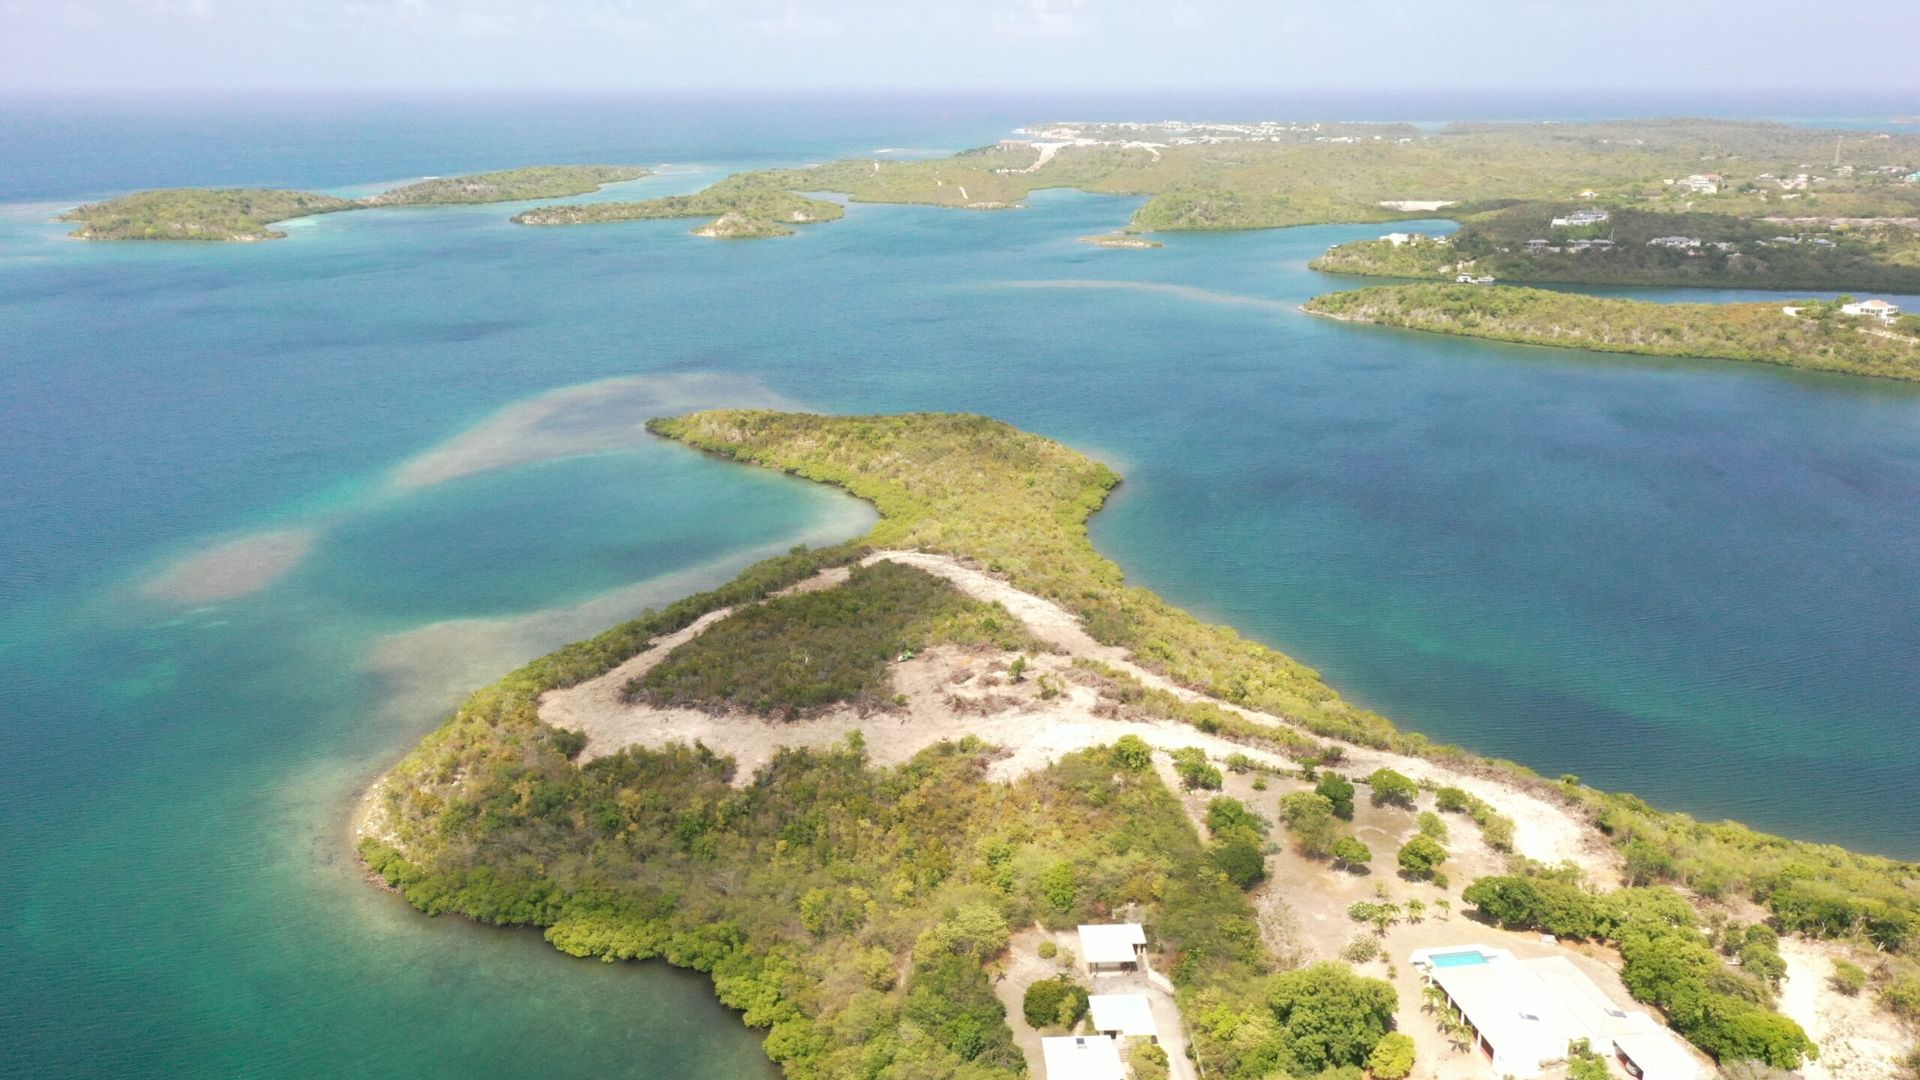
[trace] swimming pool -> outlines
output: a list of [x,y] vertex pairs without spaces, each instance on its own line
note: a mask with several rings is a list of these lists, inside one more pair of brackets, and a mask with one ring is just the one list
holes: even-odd
[[1433,954],[1428,958],[1431,965],[1436,968],[1446,968],[1477,965],[1488,963],[1488,956],[1477,950],[1459,951]]

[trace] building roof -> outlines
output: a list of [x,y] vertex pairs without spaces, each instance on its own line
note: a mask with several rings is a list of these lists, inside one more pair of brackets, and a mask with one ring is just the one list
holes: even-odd
[[1509,1056],[1516,1061],[1542,1061],[1564,1056],[1569,1040],[1584,1036],[1575,1018],[1565,1009],[1531,969],[1509,959],[1480,964],[1431,968],[1430,977],[1443,988],[1477,1031],[1504,1057]]
[[1102,994],[1089,996],[1088,1001],[1094,1031],[1106,1033],[1116,1032],[1123,1037],[1143,1036],[1156,1038],[1157,1030],[1150,1002],[1145,994]]
[[1126,1075],[1115,1040],[1104,1035],[1046,1037],[1041,1040],[1045,1080],[1125,1080]]
[[1088,963],[1116,963],[1133,962],[1138,959],[1137,949],[1146,943],[1144,932],[1139,923],[1082,925],[1078,928],[1082,957]]
[[1897,306],[1885,300],[1876,298],[1860,302],[1851,306],[1867,311],[1897,310]]
[[[1504,950],[1479,947],[1416,950],[1411,962],[1428,967],[1428,978],[1441,987],[1501,1056],[1515,1063],[1563,1059],[1570,1041],[1584,1038],[1594,1050],[1605,1052],[1611,1047],[1630,1057],[1649,1080],[1698,1080],[1699,1062],[1677,1038],[1646,1012],[1624,1008],[1574,962],[1562,954],[1520,961]],[[1433,965],[1430,958],[1436,954],[1478,950],[1486,962],[1451,966]]]
[[1543,982],[1559,1003],[1584,1030],[1584,1034],[1596,1048],[1602,1048],[1601,1041],[1618,1034],[1646,1029],[1653,1022],[1645,1012],[1628,1010],[1613,1001],[1592,979],[1565,956],[1551,956],[1522,962]]
[[1662,1028],[1654,1027],[1646,1030],[1615,1036],[1613,1042],[1617,1051],[1631,1060],[1640,1070],[1645,1080],[1694,1080],[1700,1074],[1700,1067],[1695,1057],[1672,1033]]

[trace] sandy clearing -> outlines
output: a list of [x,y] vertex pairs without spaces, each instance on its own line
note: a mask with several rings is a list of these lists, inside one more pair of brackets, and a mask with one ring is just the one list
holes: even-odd
[[[894,561],[941,576],[970,597],[1000,604],[1060,654],[1033,658],[1033,678],[1008,684],[993,668],[1005,660],[953,648],[934,648],[894,667],[895,690],[909,699],[905,707],[865,715],[846,707],[803,721],[779,721],[742,713],[713,714],[691,709],[665,709],[620,701],[620,688],[658,663],[666,653],[727,613],[715,612],[596,679],[544,695],[539,706],[544,721],[588,734],[586,760],[632,745],[654,746],[697,741],[736,758],[741,785],[782,746],[827,747],[860,730],[876,763],[896,764],[941,741],[971,734],[1005,749],[988,774],[1003,781],[1046,766],[1063,755],[1133,734],[1162,751],[1196,745],[1218,759],[1237,752],[1281,770],[1293,767],[1284,757],[1171,722],[1109,719],[1098,715],[1099,695],[1068,678],[1074,656],[1099,660],[1149,685],[1193,701],[1204,697],[1132,662],[1124,650],[1095,642],[1070,611],[945,554],[892,550],[873,553],[865,562]],[[1387,766],[1419,779],[1463,787],[1515,820],[1515,851],[1547,864],[1575,859],[1602,885],[1618,881],[1618,854],[1567,809],[1504,781],[1470,774],[1422,759],[1355,747],[1347,749],[1348,771],[1363,774]],[[1064,688],[1056,697],[1042,699],[1037,678],[1042,672],[1057,675]],[[1284,728],[1281,718],[1215,702],[1257,723]],[[844,579],[844,569],[794,588],[824,588]]]
[[[1789,969],[1779,997],[1779,1010],[1799,1023],[1820,1048],[1822,1056],[1802,1067],[1801,1073],[1808,1080],[1888,1080],[1901,1074],[1896,1062],[1912,1043],[1912,1037],[1875,1005],[1870,990],[1851,998],[1833,989],[1828,982],[1836,958],[1848,956],[1848,950],[1840,944],[1792,936],[1781,939],[1779,947]],[[1870,957],[1862,966],[1871,967]]]

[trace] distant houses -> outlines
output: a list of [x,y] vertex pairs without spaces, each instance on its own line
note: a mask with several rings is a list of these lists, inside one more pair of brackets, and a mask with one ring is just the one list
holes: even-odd
[[1719,174],[1694,174],[1672,182],[1675,186],[1696,194],[1709,195],[1718,194],[1719,186],[1723,179]]
[[1676,235],[1670,236],[1657,237],[1647,241],[1648,246],[1679,250],[1688,250],[1697,249],[1702,246],[1702,239]]
[[1118,924],[1094,924],[1078,926],[1080,952],[1090,976],[1138,971],[1142,968],[1146,942],[1143,927],[1134,923]]
[[1484,275],[1476,276],[1470,273],[1459,273],[1455,279],[1456,283],[1474,285],[1493,285],[1497,279],[1490,275]]
[[1582,209],[1571,212],[1565,216],[1552,218],[1550,224],[1551,228],[1581,228],[1603,223],[1610,219],[1610,212],[1604,210]]

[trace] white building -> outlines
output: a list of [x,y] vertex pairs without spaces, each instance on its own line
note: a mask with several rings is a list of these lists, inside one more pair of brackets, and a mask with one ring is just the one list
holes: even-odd
[[1699,1080],[1700,1063],[1679,1039],[1646,1012],[1623,1009],[1564,955],[1520,961],[1506,951],[1480,945],[1416,950],[1409,959],[1444,996],[1471,1029],[1478,1050],[1489,1059],[1495,1075],[1525,1080],[1538,1076],[1544,1066],[1566,1060],[1570,1042],[1584,1039],[1595,1052],[1612,1055],[1643,1080]]
[[1142,1037],[1158,1042],[1157,1026],[1154,1020],[1150,999],[1144,994],[1098,994],[1089,996],[1088,1005],[1093,1031],[1116,1038]]
[[1665,236],[1651,239],[1647,242],[1649,246],[1686,250],[1699,248],[1702,242],[1700,239],[1682,236]]
[[1603,223],[1609,220],[1610,212],[1603,210],[1577,210],[1563,217],[1552,218],[1550,225],[1555,228],[1578,228]]
[[1135,971],[1141,967],[1146,941],[1143,929],[1138,923],[1081,925],[1078,929],[1082,957],[1090,975]]
[[1381,238],[1396,247],[1404,245],[1414,241],[1416,237],[1412,234],[1401,232],[1393,232],[1385,235]]
[[1120,1057],[1118,1045],[1113,1038],[1103,1035],[1046,1037],[1041,1040],[1044,1072],[1044,1080],[1126,1080],[1127,1074]]
[[1875,318],[1885,323],[1891,323],[1900,317],[1900,310],[1898,306],[1881,299],[1872,299],[1865,301],[1843,305],[1840,310],[1843,315]]

